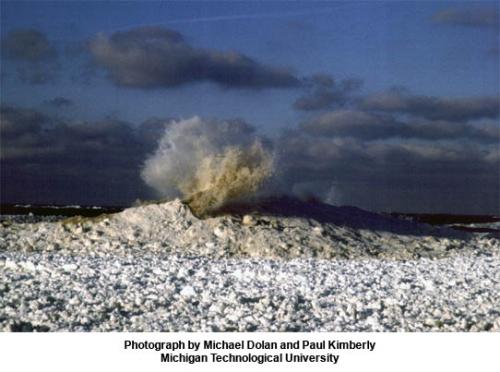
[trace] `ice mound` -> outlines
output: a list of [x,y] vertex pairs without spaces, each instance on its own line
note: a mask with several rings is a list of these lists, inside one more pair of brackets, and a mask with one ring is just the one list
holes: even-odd
[[400,220],[350,207],[335,207],[319,203],[305,203],[297,200],[286,199],[270,199],[257,203],[228,205],[216,215],[203,219],[196,217],[187,205],[177,199],[169,202],[139,206],[127,209],[119,213],[91,218],[73,218],[56,223],[41,223],[21,226],[13,224],[2,230],[0,237],[3,246],[9,249],[44,251],[59,250],[75,253],[106,254],[134,254],[142,252],[172,253],[188,256],[205,256],[214,258],[231,257],[260,257],[289,259],[299,257],[313,257],[322,259],[375,257],[389,259],[441,258],[464,249],[472,249],[480,254],[482,251],[500,247],[500,240],[484,234],[471,234]]

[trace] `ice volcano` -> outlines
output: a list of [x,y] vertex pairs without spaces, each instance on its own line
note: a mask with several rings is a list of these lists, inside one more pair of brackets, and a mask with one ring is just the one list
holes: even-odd
[[323,259],[374,257],[388,259],[413,259],[422,257],[441,258],[465,249],[472,249],[478,252],[500,246],[499,240],[486,234],[471,234],[398,219],[365,211],[352,207],[336,207],[316,202],[306,202],[291,198],[267,198],[258,202],[229,204],[205,218],[199,218],[193,213],[188,205],[177,199],[168,202],[156,203],[129,208],[119,213],[91,218],[74,218],[55,223],[40,223],[16,228],[15,224],[5,228],[2,234],[14,234],[16,239],[5,239],[10,249],[23,250],[63,250],[75,253],[100,251],[104,254],[127,254],[143,252],[189,256],[204,256],[214,258],[245,257],[257,257],[287,259],[313,257]]

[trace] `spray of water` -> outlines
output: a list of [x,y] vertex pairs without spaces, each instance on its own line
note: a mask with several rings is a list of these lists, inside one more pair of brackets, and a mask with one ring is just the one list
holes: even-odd
[[197,116],[187,120],[175,121],[169,125],[155,152],[145,162],[141,175],[145,182],[165,198],[182,197],[189,205],[194,213],[201,216],[219,208],[229,201],[240,200],[255,194],[263,183],[273,172],[273,157],[271,152],[253,132],[253,128],[240,121],[226,121],[204,120]]

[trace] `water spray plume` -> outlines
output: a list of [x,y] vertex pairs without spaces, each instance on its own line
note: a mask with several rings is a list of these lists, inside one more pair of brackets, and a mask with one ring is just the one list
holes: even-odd
[[146,160],[142,173],[143,180],[165,198],[182,197],[196,215],[202,216],[219,208],[230,201],[241,200],[253,195],[257,192],[265,180],[273,174],[273,156],[260,139],[253,134],[253,129],[246,124],[238,121],[209,121],[195,118],[170,123],[155,153]]

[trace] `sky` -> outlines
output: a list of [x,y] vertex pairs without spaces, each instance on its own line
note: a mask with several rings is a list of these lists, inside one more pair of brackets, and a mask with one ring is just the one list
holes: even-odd
[[369,210],[440,213],[500,214],[499,33],[499,2],[475,1],[348,1],[305,2],[265,1],[200,2],[174,1],[58,1],[1,1],[1,105],[0,200],[4,203],[35,203],[128,205],[135,200],[159,197],[158,193],[141,178],[141,170],[172,122],[198,116],[209,122],[236,122],[252,128],[252,136],[264,137],[276,153],[280,192],[315,196],[334,205],[355,205]]

